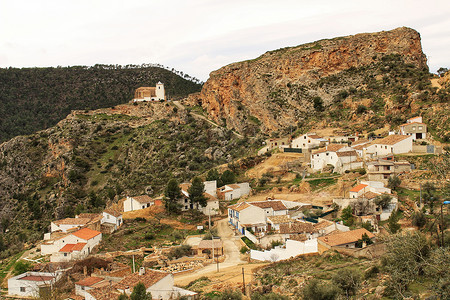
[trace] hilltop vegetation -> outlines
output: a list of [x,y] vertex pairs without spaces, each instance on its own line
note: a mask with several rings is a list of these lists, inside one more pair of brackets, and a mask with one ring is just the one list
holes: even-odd
[[[108,203],[114,202],[126,195],[138,195],[145,193],[156,197],[162,192],[170,178],[175,178],[181,183],[215,166],[229,162],[236,158],[247,155],[255,146],[252,141],[237,138],[231,131],[213,126],[204,120],[196,120],[185,110],[166,103],[142,103],[137,105],[126,105],[97,112],[74,114],[54,127],[25,137],[18,137],[0,145],[0,184],[1,226],[5,243],[10,246],[7,251],[15,251],[15,244],[20,249],[22,242],[40,240],[51,220],[73,216],[77,213],[99,211]],[[135,113],[126,114],[116,113],[119,109],[131,110]],[[211,160],[205,156],[205,152],[215,153]]]
[[121,66],[96,65],[92,67],[81,66],[49,68],[0,68],[0,143],[5,141],[15,136],[28,134],[51,127],[64,118],[73,110],[88,110],[112,106],[130,101],[134,95],[134,90],[140,86],[154,86],[159,80],[165,84],[166,94],[174,99],[186,96],[191,93],[199,91],[201,87],[199,81],[181,73],[177,75],[174,70],[170,71],[161,67],[145,66]]

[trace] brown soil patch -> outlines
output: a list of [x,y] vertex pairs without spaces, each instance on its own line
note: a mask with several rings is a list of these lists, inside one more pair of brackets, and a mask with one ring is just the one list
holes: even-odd
[[189,224],[182,223],[176,220],[170,219],[162,219],[161,218],[160,223],[164,224],[169,225],[174,228],[177,229],[192,230],[196,229],[196,226]]
[[275,175],[284,175],[287,171],[287,162],[293,162],[299,160],[303,160],[304,154],[294,153],[276,153],[261,163],[246,172],[246,176],[250,178],[260,178],[263,174],[268,173]]
[[155,215],[160,215],[165,213],[165,210],[163,206],[155,206],[156,205],[143,209],[137,210],[135,211],[123,212],[123,219],[134,219],[138,217],[148,219],[153,219]]

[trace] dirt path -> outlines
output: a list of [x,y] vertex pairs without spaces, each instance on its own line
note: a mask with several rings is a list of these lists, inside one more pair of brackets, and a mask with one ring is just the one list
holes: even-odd
[[217,226],[218,234],[221,238],[223,243],[225,258],[224,262],[219,264],[219,272],[217,272],[217,264],[212,264],[207,266],[192,273],[187,274],[183,275],[175,276],[175,283],[179,285],[185,285],[194,280],[202,276],[207,276],[209,277],[215,274],[220,277],[229,273],[230,268],[236,268],[236,266],[246,264],[246,262],[240,259],[240,245],[237,237],[235,237],[232,230],[227,223],[227,219],[219,220]]

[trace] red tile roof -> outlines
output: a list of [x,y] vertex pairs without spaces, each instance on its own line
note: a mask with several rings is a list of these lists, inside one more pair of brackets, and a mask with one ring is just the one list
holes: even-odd
[[354,151],[348,151],[336,152],[337,156],[340,157],[352,156],[357,157],[357,155],[356,151],[352,150]]
[[88,277],[75,283],[76,285],[85,286],[91,286],[105,279],[97,277],[96,277]]
[[103,287],[92,289],[85,292],[88,293],[95,299],[98,300],[105,300],[118,299],[118,297],[122,294],[113,286],[108,285]]
[[368,186],[369,185],[364,184],[360,184],[356,186],[351,189],[350,192],[358,192]]
[[337,233],[321,237],[318,237],[318,240],[330,246],[337,246],[356,242],[361,239],[363,234],[367,234],[369,238],[374,238],[375,236],[374,234],[363,228],[359,229],[358,229],[350,231]]
[[49,281],[55,278],[54,276],[35,275],[29,275],[18,279],[19,280],[36,281]]
[[101,234],[101,232],[87,228],[83,228],[83,229],[77,231],[71,234],[79,238],[86,240],[92,239],[93,238],[100,234]]
[[53,221],[54,224],[59,225],[85,225],[91,221],[91,218],[68,218],[64,219]]
[[87,244],[85,243],[79,243],[75,244],[67,244],[62,248],[58,251],[61,252],[65,252],[67,253],[75,251],[81,251],[84,247]]

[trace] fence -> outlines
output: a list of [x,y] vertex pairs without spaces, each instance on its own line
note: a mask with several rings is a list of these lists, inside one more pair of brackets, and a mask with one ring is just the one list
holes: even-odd
[[301,148],[283,148],[283,151],[286,153],[303,153]]

